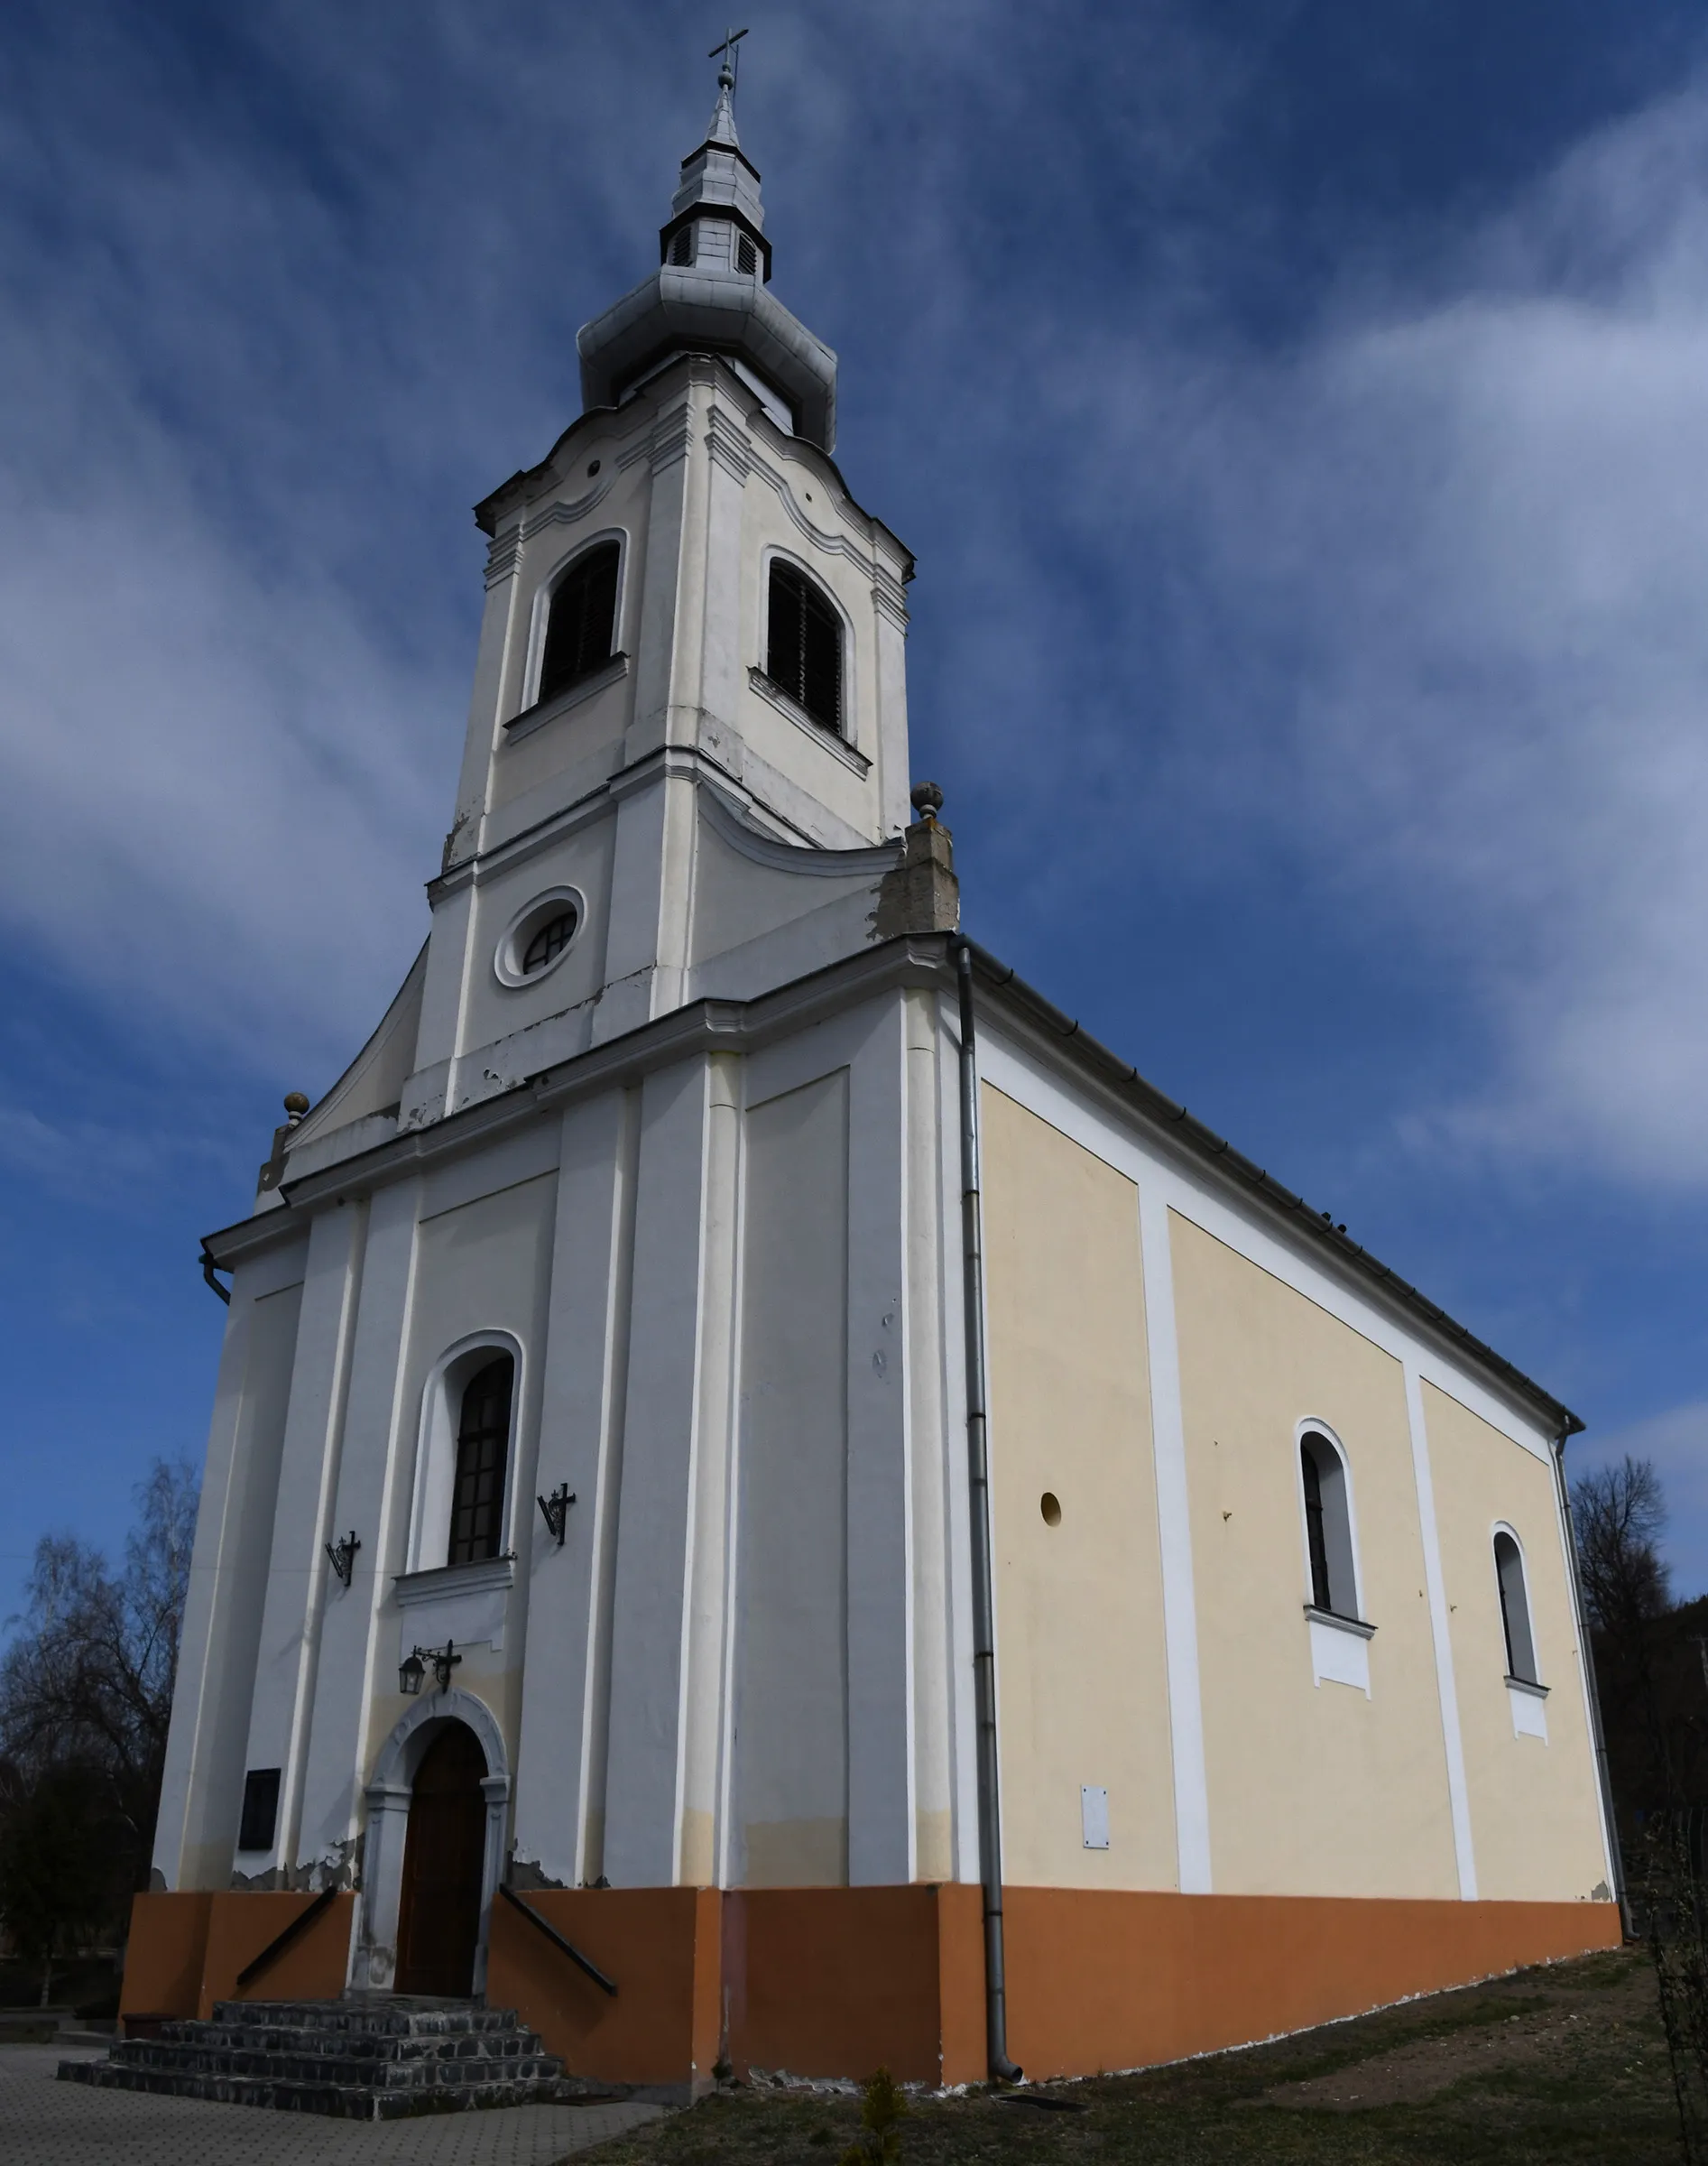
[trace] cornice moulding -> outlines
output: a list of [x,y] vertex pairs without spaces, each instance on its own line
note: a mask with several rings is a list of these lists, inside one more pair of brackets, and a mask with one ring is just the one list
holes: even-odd
[[221,1268],[228,1268],[302,1232],[302,1212],[366,1194],[494,1141],[540,1112],[627,1083],[702,1051],[746,1053],[887,991],[949,984],[946,935],[906,935],[876,946],[752,1002],[705,999],[687,1004],[502,1093],[400,1135],[331,1169],[282,1183],[278,1192],[288,1207],[243,1220],[207,1236],[203,1246]]
[[753,827],[716,787],[707,786],[700,800],[702,814],[725,842],[752,861],[784,872],[811,877],[847,878],[864,875],[878,879],[902,861],[902,847],[900,842],[840,851],[789,843]]
[[426,1569],[392,1576],[392,1597],[400,1606],[408,1608],[457,1595],[512,1587],[514,1584],[516,1558],[512,1551],[473,1563]]

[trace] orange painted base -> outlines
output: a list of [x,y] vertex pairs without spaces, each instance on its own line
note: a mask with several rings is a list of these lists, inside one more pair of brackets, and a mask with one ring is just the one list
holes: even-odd
[[345,1988],[355,1901],[353,1893],[341,1893],[307,1931],[240,1995],[236,1986],[237,1974],[315,1900],[309,1893],[280,1892],[140,1893],[134,1898],[119,2010],[121,2023],[143,2026],[151,2016],[209,2016],[216,2000],[335,1998]]
[[[681,1889],[529,1891],[524,1900],[619,1984],[611,1999],[506,1903],[492,1916],[488,2000],[517,2009],[577,2073],[609,2081],[705,2090],[718,2062],[808,2077],[863,2077],[882,2063],[901,2080],[949,2085],[984,2078],[983,1969],[979,1890],[953,1886],[730,1891]],[[1619,1944],[1620,1917],[1612,1903],[1473,1903],[1014,1889],[1005,1891],[1010,2054],[1033,2077],[1071,2076],[1147,2065],[1264,2038],[1527,1965]],[[208,2013],[214,1999],[233,1997],[236,1973],[309,1899],[304,1895],[150,1894],[137,1897],[121,2011],[125,2016]],[[345,1897],[248,1991],[248,1998],[336,1997],[344,1988],[353,1899]]]
[[516,2008],[576,2071],[608,2080],[709,2088],[720,2057],[742,2074],[754,2067],[801,2075],[865,2075],[882,2063],[900,2079],[934,2084],[981,2079],[984,2071],[981,1908],[977,1887],[923,1886],[783,1890],[555,1890],[529,1892],[523,1899],[619,1985],[611,1999],[505,1903],[495,1908],[489,1948],[488,1999]]
[[1620,1911],[1612,1902],[1520,1903],[1110,1893],[1020,1888],[1004,1893],[1010,2051],[1030,2076],[1085,2075],[1161,2062],[1307,2028],[1408,1997],[1620,1942]]

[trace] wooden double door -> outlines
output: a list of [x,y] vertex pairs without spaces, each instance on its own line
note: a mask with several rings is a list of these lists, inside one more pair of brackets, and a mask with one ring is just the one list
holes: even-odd
[[405,1994],[457,1997],[471,1995],[479,1933],[487,1804],[480,1784],[487,1772],[484,1753],[472,1729],[451,1721],[431,1740],[413,1780],[403,1860],[395,1991]]

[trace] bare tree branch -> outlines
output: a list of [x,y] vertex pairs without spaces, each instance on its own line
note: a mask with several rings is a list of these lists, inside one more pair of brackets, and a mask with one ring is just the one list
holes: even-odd
[[1670,1606],[1669,1572],[1657,1548],[1668,1517],[1663,1488],[1653,1462],[1627,1455],[1620,1465],[1587,1472],[1572,1486],[1572,1504],[1582,1584],[1593,1622],[1605,1633],[1629,1633],[1641,1622],[1662,1615]]

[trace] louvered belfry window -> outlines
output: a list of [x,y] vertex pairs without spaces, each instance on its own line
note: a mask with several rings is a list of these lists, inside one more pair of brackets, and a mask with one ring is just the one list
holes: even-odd
[[836,610],[814,583],[785,560],[773,560],[770,579],[766,674],[815,720],[836,731],[842,727],[842,625]]
[[603,667],[613,656],[620,551],[615,542],[595,546],[573,564],[551,597],[537,699],[543,701]]
[[513,1366],[512,1356],[504,1354],[484,1366],[466,1386],[461,1402],[448,1564],[465,1564],[498,1556],[502,1541],[502,1519],[510,1436]]

